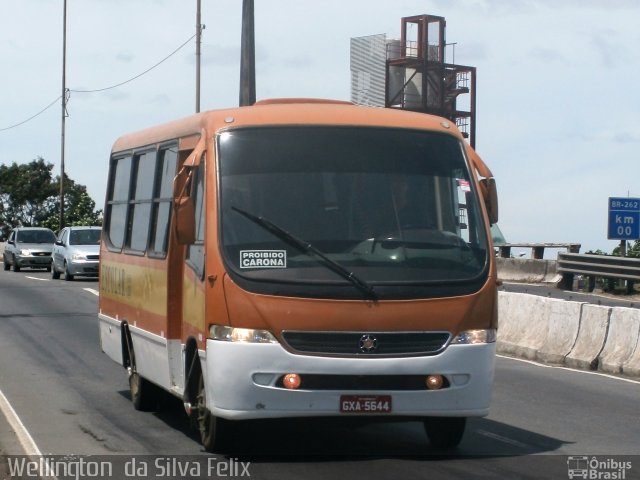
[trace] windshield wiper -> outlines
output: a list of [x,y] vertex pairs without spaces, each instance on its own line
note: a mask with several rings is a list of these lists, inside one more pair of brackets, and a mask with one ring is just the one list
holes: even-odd
[[366,297],[373,300],[377,299],[373,287],[340,264],[329,258],[321,251],[308,242],[297,237],[265,218],[257,216],[232,205],[231,209],[237,212],[274,235],[289,245],[302,252],[316,259],[323,265],[350,282],[366,295]]

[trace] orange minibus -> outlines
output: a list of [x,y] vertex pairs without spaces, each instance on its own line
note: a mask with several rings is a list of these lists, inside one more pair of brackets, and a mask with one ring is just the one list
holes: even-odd
[[207,112],[120,137],[111,152],[100,260],[99,326],[102,351],[127,369],[134,408],[151,410],[164,389],[182,400],[198,429],[206,451],[219,451],[237,420],[294,417],[333,417],[422,421],[432,446],[449,449],[461,442],[467,418],[488,415],[493,381],[497,324],[497,277],[489,225],[497,221],[497,194],[491,172],[450,120],[420,113],[359,106],[346,102],[309,99],[263,100],[251,106]]

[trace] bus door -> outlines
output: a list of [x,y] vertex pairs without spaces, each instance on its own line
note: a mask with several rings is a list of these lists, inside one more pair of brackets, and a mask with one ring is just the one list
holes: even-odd
[[[171,338],[177,339],[169,348],[169,357],[172,388],[176,391],[183,392],[190,368],[197,359],[198,348],[204,348],[205,310],[205,227],[205,189],[205,163],[204,141],[201,141],[184,161],[174,182],[174,211],[182,213],[174,216],[175,225],[172,229],[172,253],[169,265],[169,285]],[[178,217],[192,219],[187,229],[181,227]]]

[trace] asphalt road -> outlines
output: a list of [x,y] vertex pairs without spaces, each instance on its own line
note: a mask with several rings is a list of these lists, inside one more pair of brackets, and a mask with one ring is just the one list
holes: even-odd
[[[568,478],[567,457],[586,456],[607,461],[620,455],[637,455],[640,450],[640,382],[585,372],[543,366],[499,356],[497,363],[492,413],[486,418],[470,420],[462,443],[452,455],[445,456],[431,449],[420,422],[361,424],[330,419],[245,422],[236,426],[231,444],[231,455],[215,455],[215,461],[232,467],[230,471],[260,479],[521,478]],[[42,454],[70,455],[194,455],[205,458],[201,448],[178,401],[168,398],[161,413],[136,412],[131,405],[125,371],[100,352],[98,341],[97,308],[97,284],[96,280],[53,281],[45,271],[0,272],[0,388]],[[0,449],[7,454],[23,453],[14,433],[0,414]],[[640,456],[628,457],[634,468],[625,471],[625,478],[640,478]]]

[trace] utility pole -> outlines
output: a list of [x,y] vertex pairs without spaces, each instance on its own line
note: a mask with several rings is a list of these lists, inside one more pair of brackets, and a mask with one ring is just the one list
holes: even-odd
[[255,69],[255,40],[254,17],[254,0],[243,0],[242,20],[241,53],[240,84],[240,91],[239,106],[249,106],[254,104],[256,100]]
[[65,227],[64,212],[65,205],[64,198],[65,161],[65,133],[66,111],[67,96],[66,83],[66,34],[67,12],[67,0],[64,0],[63,7],[63,51],[62,74],[62,96],[61,103],[62,107],[61,126],[61,163],[60,186],[59,196],[60,196],[59,228],[60,230]]
[[203,27],[201,23],[201,0],[197,0],[196,25],[196,101],[195,112],[198,113],[200,112],[200,84],[201,52],[201,34]]

